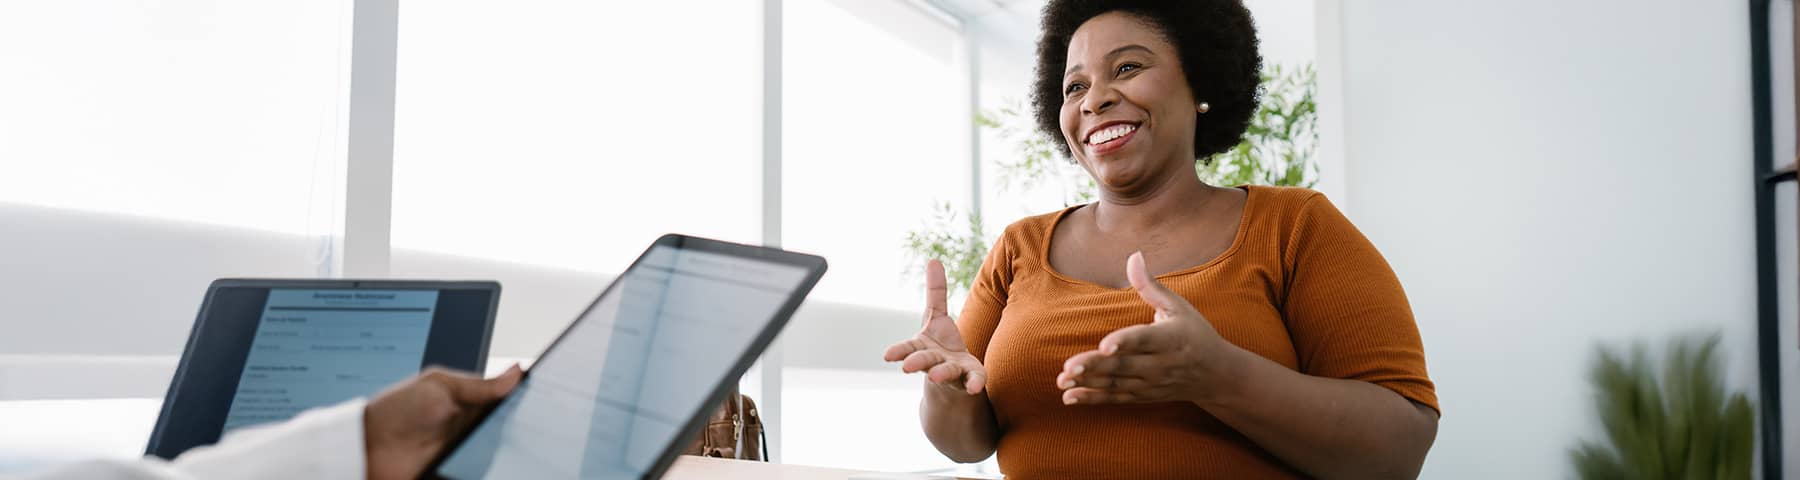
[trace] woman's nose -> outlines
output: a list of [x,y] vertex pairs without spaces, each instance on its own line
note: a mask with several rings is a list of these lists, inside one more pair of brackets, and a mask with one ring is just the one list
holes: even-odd
[[1119,103],[1119,95],[1117,91],[1109,86],[1095,85],[1082,100],[1082,112],[1088,114],[1102,114]]

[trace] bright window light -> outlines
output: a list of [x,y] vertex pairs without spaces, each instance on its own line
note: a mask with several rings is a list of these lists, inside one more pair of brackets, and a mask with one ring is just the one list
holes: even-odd
[[[922,309],[922,279],[906,273],[912,262],[903,248],[906,232],[923,226],[941,201],[960,209],[968,208],[970,159],[968,136],[972,118],[965,91],[968,81],[956,50],[958,31],[909,2],[898,0],[783,0],[783,247],[825,255],[832,267],[808,299],[908,311]],[[912,414],[865,416],[866,411],[913,412],[921,394],[919,379],[891,371],[789,367],[784,369],[782,425],[783,462],[880,471],[940,470],[954,466],[930,445]],[[879,348],[863,353],[879,357]]]
[[904,1],[790,0],[784,1],[783,104],[783,246],[822,255],[831,261],[831,269],[810,298],[908,310],[921,309],[921,280],[905,272],[913,265],[903,249],[905,234],[931,218],[936,202],[950,202],[963,209],[968,206],[970,161],[968,134],[972,117],[964,92],[967,82],[954,53],[957,32]]
[[343,147],[341,118],[347,97],[349,1],[265,2],[83,0],[0,2],[0,203],[133,215],[280,232],[330,234],[333,206],[339,205]]
[[392,247],[600,273],[617,273],[657,236],[672,231],[750,243],[760,241],[760,59],[758,2],[719,0],[700,2],[613,2],[538,0],[509,2],[435,1],[404,4],[399,26]]

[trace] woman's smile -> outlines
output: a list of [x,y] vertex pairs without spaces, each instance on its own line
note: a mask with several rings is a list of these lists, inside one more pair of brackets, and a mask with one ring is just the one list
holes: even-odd
[[1116,121],[1106,123],[1091,129],[1085,141],[1090,155],[1096,157],[1106,156],[1120,151],[1132,140],[1139,128],[1139,123],[1131,122]]

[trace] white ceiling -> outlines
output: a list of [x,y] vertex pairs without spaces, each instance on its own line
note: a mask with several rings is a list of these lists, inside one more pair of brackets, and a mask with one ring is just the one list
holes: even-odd
[[[1316,30],[1314,17],[1315,3],[1308,1],[1282,0],[1243,0],[1255,17],[1265,61],[1270,64],[1296,64],[1312,62],[1314,58]],[[1005,42],[1029,49],[1036,41],[1039,13],[1048,0],[911,0],[932,5],[966,21],[972,21],[986,38]]]
[[1047,0],[928,0],[928,2],[967,18],[978,18],[997,13],[1010,15],[1023,14],[1025,19],[1033,19]]
[[967,22],[973,22],[975,26],[994,38],[1017,43],[1027,46],[1035,42],[1038,15],[1047,0],[912,0],[930,4]]

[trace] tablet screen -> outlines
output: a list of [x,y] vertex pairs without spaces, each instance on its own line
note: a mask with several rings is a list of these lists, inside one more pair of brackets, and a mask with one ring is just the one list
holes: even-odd
[[685,425],[740,362],[783,307],[810,276],[807,268],[705,251],[687,250],[660,244],[652,248],[585,311],[531,369],[527,377],[439,466],[437,474],[450,478],[571,478],[626,479],[643,477],[682,434]]
[[439,295],[438,290],[368,290],[270,289],[225,420],[224,430],[288,419],[307,409],[328,405],[381,390],[392,383],[414,376],[420,368]]

